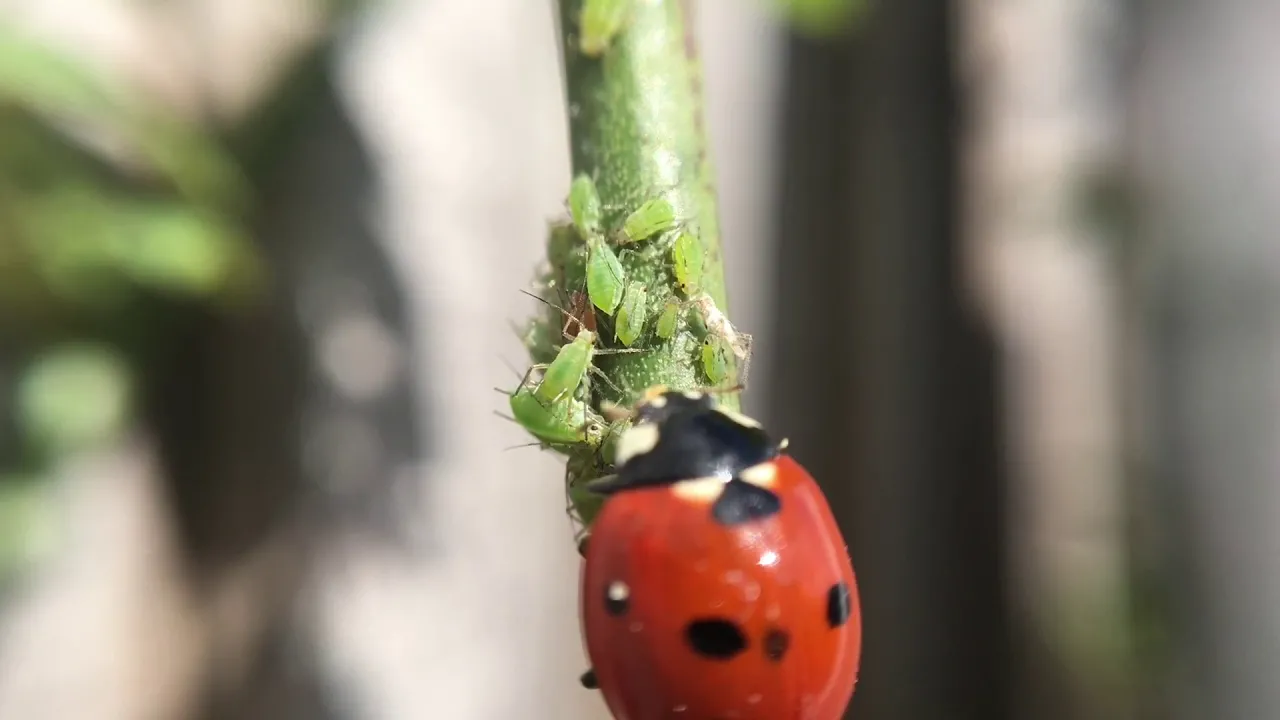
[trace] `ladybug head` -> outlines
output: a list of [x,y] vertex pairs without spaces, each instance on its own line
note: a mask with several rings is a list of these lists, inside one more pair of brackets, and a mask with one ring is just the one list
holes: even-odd
[[680,392],[658,387],[649,390],[633,411],[634,423],[619,439],[616,453],[617,474],[614,478],[591,485],[594,492],[606,494],[647,486],[664,485],[701,478],[718,478],[727,483],[745,469],[777,457],[781,448],[755,420],[719,406],[710,395],[699,392]]

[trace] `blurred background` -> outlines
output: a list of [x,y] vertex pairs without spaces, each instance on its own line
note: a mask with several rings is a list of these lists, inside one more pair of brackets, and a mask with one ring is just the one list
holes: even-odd
[[[526,356],[510,325],[530,312],[523,295],[570,180],[560,61],[550,0],[3,0],[0,4],[0,701],[2,720],[588,720],[608,717],[598,697],[578,687],[577,558],[563,504],[560,463],[495,415]],[[812,14],[795,24],[769,0],[699,0],[696,9],[734,322],[756,338],[746,409],[791,437],[793,451],[823,482],[849,539],[864,602],[864,667],[850,716],[863,720],[1260,720],[1280,714],[1280,312],[1280,61],[1280,12],[1261,0],[878,1],[841,31]]]

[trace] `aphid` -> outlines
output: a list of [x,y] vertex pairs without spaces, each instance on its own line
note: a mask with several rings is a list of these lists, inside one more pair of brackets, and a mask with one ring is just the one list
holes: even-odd
[[579,291],[572,291],[570,295],[570,305],[569,309],[570,317],[566,317],[561,333],[567,338],[576,338],[580,327],[595,333],[597,329],[595,314],[587,294]]
[[713,333],[708,333],[703,342],[701,349],[701,358],[703,370],[712,385],[716,385],[723,381],[729,376],[731,349],[728,342],[720,335]]
[[627,287],[621,307],[618,311],[615,326],[615,337],[628,347],[633,345],[642,332],[647,313],[648,294],[645,286],[637,283],[630,283]]
[[670,339],[677,332],[683,304],[674,297],[668,297],[659,316],[656,326],[657,335],[663,339]]
[[[724,313],[716,306],[715,301],[704,291],[690,301],[698,311],[698,315],[705,327],[709,336],[716,336],[722,340],[740,363],[739,372],[741,382],[745,382],[749,368],[751,355],[752,336],[737,330],[728,320]],[[704,342],[704,370],[706,367],[706,346]],[[719,347],[713,351],[719,357]],[[707,371],[708,376],[712,374],[714,369]]]
[[664,197],[657,197],[644,203],[624,220],[622,242],[633,242],[643,240],[672,228],[676,223],[675,209],[671,202]]
[[616,476],[588,485],[606,499],[591,525],[590,541],[580,545],[585,557],[580,589],[583,636],[592,667],[582,678],[583,686],[599,689],[613,716],[641,719],[666,717],[835,720],[842,717],[854,691],[861,658],[861,620],[856,578],[843,537],[824,495],[810,474],[756,421],[718,406],[705,394],[653,388],[635,409],[633,423],[618,440]]
[[511,396],[509,402],[514,419],[528,432],[542,442],[553,446],[583,444],[597,446],[604,435],[605,421],[583,401],[568,397],[549,403],[539,399],[525,380],[521,384]]
[[672,246],[671,251],[674,275],[681,289],[687,297],[691,297],[699,290],[703,271],[704,251],[698,239],[687,231],[681,231]]
[[[595,348],[596,334],[581,327],[572,342],[563,345],[552,362],[545,365],[534,365],[528,370],[515,391],[511,393],[509,401],[513,417],[521,426],[543,442],[554,444],[584,443],[596,448],[601,444],[606,423],[577,393],[591,372],[608,382],[607,378],[591,364],[595,355],[640,352],[644,350],[599,350]],[[536,383],[531,383],[532,374],[542,371],[541,379]]]
[[587,320],[535,294],[523,291],[527,295],[562,314],[568,322],[578,324],[578,329],[570,341],[559,348],[554,359],[547,365],[536,365],[529,371],[543,369],[543,376],[534,391],[535,396],[546,404],[574,394],[588,372],[595,372],[603,379],[608,380],[591,364],[596,355],[620,354],[646,352],[640,349],[596,349],[597,334],[586,328]]
[[573,224],[580,237],[585,240],[602,235],[602,204],[595,183],[588,174],[578,174],[571,184],[568,203]]
[[617,34],[621,31],[627,20],[632,7],[632,0],[584,0],[579,19],[580,31],[580,49],[583,54],[592,57],[599,57],[609,48]]
[[586,271],[586,281],[588,293],[592,303],[605,314],[611,316],[622,301],[625,279],[625,272],[617,256],[609,245],[602,240],[593,236],[588,239],[589,254]]
[[572,341],[561,347],[555,360],[546,367],[541,380],[533,391],[534,397],[547,404],[556,402],[574,394],[582,380],[591,368],[591,361],[595,351],[596,334],[587,330],[580,330]]

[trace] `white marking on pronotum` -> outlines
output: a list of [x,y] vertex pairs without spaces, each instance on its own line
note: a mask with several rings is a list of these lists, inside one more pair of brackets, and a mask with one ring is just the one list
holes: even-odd
[[672,485],[672,492],[679,498],[688,502],[703,504],[710,504],[717,500],[723,492],[727,479],[715,476],[677,482]]
[[786,450],[789,446],[789,438],[783,438],[779,444],[778,449],[781,450]]
[[704,397],[704,393],[696,391],[685,391],[681,394],[687,399],[693,401],[699,400]]
[[642,423],[633,426],[623,433],[618,442],[615,459],[616,465],[621,466],[636,456],[651,452],[657,445],[660,438],[660,432],[658,427],[651,423]]
[[629,587],[623,581],[614,581],[609,586],[607,590],[608,599],[614,602],[625,602],[629,597]]
[[739,473],[739,477],[743,480],[754,485],[765,488],[771,488],[776,483],[777,471],[775,464],[770,461],[752,466],[743,470]]
[[667,398],[663,395],[658,395],[648,400],[646,404],[654,408],[663,408],[667,403]]
[[735,411],[722,407],[717,407],[716,410],[737,423],[746,427],[761,429],[762,427],[761,423],[752,418]]

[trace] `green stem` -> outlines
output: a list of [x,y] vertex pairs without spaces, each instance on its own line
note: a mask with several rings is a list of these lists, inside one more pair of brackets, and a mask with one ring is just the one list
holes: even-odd
[[[578,20],[584,0],[561,0],[560,36],[564,52],[573,172],[589,174],[595,181],[604,207],[604,228],[609,234],[621,227],[626,215],[650,199],[664,195],[697,238],[704,253],[702,288],[722,312],[727,312],[715,187],[702,111],[702,77],[691,20],[692,0],[633,0],[627,22],[601,57],[588,57],[579,50]],[[700,339],[687,331],[665,341],[651,334],[642,354],[600,356],[596,363],[614,385],[625,390],[625,397],[613,398],[606,382],[597,385],[604,396],[626,402],[651,385],[661,384],[680,390],[707,386],[699,360]],[[620,257],[629,281],[645,284],[656,303],[677,293],[669,253],[623,252]],[[717,384],[729,387],[737,382],[737,370],[731,358],[728,379]],[[738,406],[737,393],[725,393],[720,401],[735,410]],[[660,305],[651,309],[650,317],[656,317]]]
[[[675,390],[734,387],[738,382],[737,359],[719,352],[720,362],[705,362],[703,348],[724,348],[724,338],[744,339],[727,323],[725,288],[715,193],[702,112],[701,73],[689,24],[690,0],[559,0],[574,176],[588,175],[594,183],[575,182],[576,223],[553,226],[548,246],[548,268],[542,279],[542,293],[590,328],[593,319],[598,336],[565,344],[559,333],[565,321],[558,308],[534,318],[525,339],[535,363],[545,366],[536,395],[526,388],[512,394],[513,415],[531,433],[567,456],[566,485],[578,515],[588,527],[600,506],[600,498],[585,490],[584,483],[613,471],[611,443],[624,424],[608,425],[601,415],[606,402],[630,407],[646,389],[659,384]],[[626,218],[650,202],[668,202],[675,222],[636,223],[625,233]],[[582,53],[579,24],[584,3],[592,3],[591,55]],[[721,392],[719,402],[734,410],[740,406],[736,392]],[[588,382],[583,361],[593,363]]]

